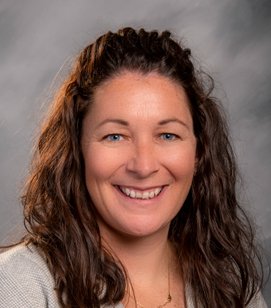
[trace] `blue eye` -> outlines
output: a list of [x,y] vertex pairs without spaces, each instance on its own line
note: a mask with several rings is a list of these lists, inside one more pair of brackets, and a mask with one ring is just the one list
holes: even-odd
[[170,141],[175,140],[177,137],[177,135],[170,133],[163,133],[162,135],[161,133],[161,137],[163,140]]
[[122,140],[123,138],[121,135],[117,134],[109,134],[111,135],[107,135],[105,138],[106,140],[114,142]]

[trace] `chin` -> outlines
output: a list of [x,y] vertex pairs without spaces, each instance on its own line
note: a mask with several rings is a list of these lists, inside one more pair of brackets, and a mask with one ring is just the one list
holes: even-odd
[[155,235],[167,236],[169,228],[169,223],[165,224],[156,224],[152,221],[145,220],[144,222],[140,221],[142,222],[137,221],[137,223],[133,224],[129,224],[129,226],[123,226],[114,231],[125,237],[134,238],[146,238],[146,237]]

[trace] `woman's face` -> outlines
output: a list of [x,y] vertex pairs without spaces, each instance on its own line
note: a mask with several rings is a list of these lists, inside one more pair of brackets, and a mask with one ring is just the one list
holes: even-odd
[[155,73],[145,75],[134,72],[126,72],[112,78],[97,88],[92,105],[83,122],[82,148],[85,165],[85,176],[87,188],[98,213],[98,223],[102,234],[114,234],[141,237],[151,235],[158,232],[168,232],[169,225],[182,206],[190,189],[195,166],[196,140],[193,131],[193,124],[187,96],[181,86],[167,78]]

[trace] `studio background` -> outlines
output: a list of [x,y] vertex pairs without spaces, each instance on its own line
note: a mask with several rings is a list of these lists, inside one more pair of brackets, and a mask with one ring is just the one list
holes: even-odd
[[[17,238],[23,228],[22,211],[19,200],[20,191],[27,171],[32,153],[33,140],[38,130],[38,123],[42,118],[57,86],[63,79],[77,53],[87,44],[108,30],[114,31],[123,26],[143,27],[147,29],[170,30],[191,49],[196,60],[214,77],[216,84],[216,94],[223,103],[227,113],[240,169],[243,179],[243,190],[240,194],[240,201],[254,218],[258,232],[258,238],[271,258],[271,208],[270,204],[271,178],[271,137],[271,88],[270,84],[271,68],[271,1],[267,0],[200,0],[193,1],[187,0],[106,0],[56,0],[52,1],[32,0],[0,0],[0,198],[0,243],[3,244]],[[267,302],[271,307],[271,280],[263,292]]]

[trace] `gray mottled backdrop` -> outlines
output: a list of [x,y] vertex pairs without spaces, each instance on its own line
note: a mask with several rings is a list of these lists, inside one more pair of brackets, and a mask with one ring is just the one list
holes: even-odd
[[[217,82],[216,92],[222,101],[229,115],[230,124],[240,167],[244,179],[243,192],[240,196],[241,202],[255,218],[258,229],[258,237],[271,255],[271,209],[270,204],[271,178],[270,173],[271,91],[270,81],[271,69],[271,0],[265,0],[193,0],[152,0],[148,1],[108,0],[53,0],[49,1],[35,0],[0,0],[0,175],[0,243],[7,242],[20,232],[22,224],[21,208],[18,197],[31,155],[32,141],[42,113],[52,94],[53,89],[52,82],[62,65],[66,62],[57,79],[61,79],[77,52],[89,42],[105,31],[129,25],[151,29],[168,29],[184,40],[204,68],[208,70]],[[269,283],[265,290],[266,299],[271,306],[271,288]]]

